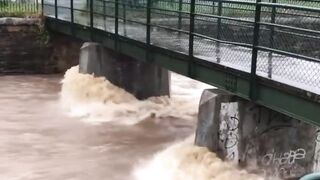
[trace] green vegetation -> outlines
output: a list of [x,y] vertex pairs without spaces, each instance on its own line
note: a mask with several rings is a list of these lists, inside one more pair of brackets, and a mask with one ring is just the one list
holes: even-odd
[[45,27],[43,23],[40,23],[39,26],[39,34],[38,39],[39,43],[41,46],[45,46],[49,43],[50,39],[50,34],[46,28]]
[[[241,4],[231,3],[223,3],[223,9],[224,13],[228,14],[231,13],[240,14],[244,12],[245,11],[254,11],[256,6],[252,5]],[[281,4],[285,4],[297,6],[308,7],[316,8],[320,8],[320,1],[308,0],[276,0],[277,3]],[[208,1],[197,1],[195,7],[196,14],[197,13],[211,13],[218,9],[218,2]],[[179,11],[179,2],[175,1],[163,0],[157,0],[153,5],[153,7],[162,9],[169,10]],[[190,3],[183,2],[181,9],[184,12],[189,12],[190,10]],[[255,2],[255,0],[241,0],[244,2]],[[261,0],[264,2],[272,2],[272,0]],[[237,11],[236,13],[234,12],[228,12],[231,11]]]
[[320,2],[316,0],[277,0],[278,3],[287,4],[301,6],[307,7],[320,8]]
[[39,15],[38,6],[36,3],[22,3],[16,2],[7,1],[3,2],[0,2],[0,17],[32,17],[37,16]]
[[[152,5],[153,11],[152,17],[155,18],[158,16],[164,18],[169,18],[177,15],[179,11],[187,13],[181,16],[187,16],[190,11],[190,1],[182,0],[182,4],[179,6],[179,0],[152,0]],[[225,2],[227,3],[222,3],[222,16],[235,17],[249,17],[253,18],[255,14],[255,4],[247,4],[229,3]],[[119,6],[119,13],[121,16],[123,9],[122,3],[125,3],[125,9],[127,17],[132,19],[137,18],[145,18],[146,14],[146,0],[142,0],[133,2],[129,0],[123,0]],[[217,0],[213,1],[207,0],[196,0],[195,13],[200,14],[218,15],[218,4]],[[314,8],[320,8],[320,2],[316,0],[276,0],[277,3],[298,6]],[[288,14],[293,15],[302,16],[309,15],[304,11],[288,11],[281,8],[277,8],[277,13],[281,14]],[[106,14],[112,16],[114,15],[114,0],[110,0],[105,2],[106,10]],[[103,13],[103,0],[96,0],[94,4],[95,4],[95,12]],[[272,11],[272,8],[263,6],[262,11],[267,13],[263,16],[269,16]],[[246,2],[255,2],[255,0],[240,0]],[[261,0],[264,2],[274,2],[274,0]],[[169,12],[174,11],[176,12]]]

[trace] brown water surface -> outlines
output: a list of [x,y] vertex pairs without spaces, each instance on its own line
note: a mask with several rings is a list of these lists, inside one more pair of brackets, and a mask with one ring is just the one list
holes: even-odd
[[61,108],[59,97],[61,86],[60,82],[63,77],[57,76],[45,76],[41,75],[29,76],[0,76],[0,180],[100,180],[125,180],[132,179],[131,174],[132,168],[140,161],[150,157],[154,153],[166,147],[170,143],[184,138],[193,133],[194,125],[194,121],[187,121],[177,118],[148,118],[134,125],[123,125],[110,122],[93,125],[82,121],[77,117],[70,117],[65,110]]

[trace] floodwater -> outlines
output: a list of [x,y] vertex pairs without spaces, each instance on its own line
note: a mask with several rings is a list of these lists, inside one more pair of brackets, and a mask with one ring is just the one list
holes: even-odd
[[174,74],[172,78],[172,98],[160,97],[153,98],[143,101],[139,101],[125,91],[114,86],[103,78],[95,78],[90,75],[79,74],[76,66],[67,72],[65,77],[57,75],[0,76],[0,180],[210,180],[221,180],[233,178],[242,179],[263,179],[238,169],[231,164],[223,162],[205,148],[192,146],[199,98],[202,90],[208,86]]

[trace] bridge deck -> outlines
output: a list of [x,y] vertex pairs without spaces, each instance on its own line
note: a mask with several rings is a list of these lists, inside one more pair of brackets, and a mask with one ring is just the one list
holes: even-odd
[[[47,2],[44,8],[45,14],[58,22],[67,22],[82,28],[89,27],[88,32],[105,32],[116,36],[110,39],[114,41],[123,38],[130,39],[148,45],[144,48],[146,53],[151,52],[156,56],[150,47],[159,47],[164,50],[185,56],[187,63],[186,75],[217,86],[282,112],[297,118],[316,123],[320,123],[317,117],[318,113],[313,111],[320,111],[318,102],[320,93],[320,52],[318,48],[320,44],[320,9],[279,4],[275,4],[261,3],[262,11],[257,23],[257,3],[244,2],[245,8],[239,8],[249,12],[243,17],[223,15],[219,9],[219,3],[212,2],[216,12],[201,14],[196,7],[194,12],[189,13],[180,8],[179,14],[167,16],[172,10],[166,10],[166,13],[154,13],[161,8],[156,7],[148,12],[148,5],[142,6],[146,16],[142,15],[139,8],[132,8],[129,4],[124,5],[116,1],[111,2],[111,8],[105,4],[111,1],[94,0],[91,10],[78,10],[86,5],[74,0],[73,5],[79,8],[71,7],[70,2],[54,4]],[[200,78],[201,74],[197,68],[191,66],[200,60],[214,68],[220,67],[219,71],[225,73],[227,77],[223,77],[224,83],[209,78]],[[279,100],[262,100],[257,97],[253,99],[251,95],[252,89],[256,89],[258,96],[265,96],[262,89],[257,84],[263,84],[273,88],[278,91],[283,91]],[[305,112],[300,112],[299,107],[284,107],[288,102],[293,103],[299,102],[299,106],[306,105],[309,109]],[[254,44],[257,24],[259,25],[260,37],[256,40],[259,44]],[[246,85],[241,85],[241,78],[248,76]],[[98,8],[103,6],[97,2],[103,2],[104,13],[102,15]],[[239,2],[220,1],[229,4],[239,4]],[[257,57],[255,62],[252,54],[256,49]],[[168,68],[179,73],[179,68]],[[278,19],[271,14],[276,10]],[[234,21],[233,23],[222,22],[218,20]],[[260,81],[252,83],[252,76],[257,76],[254,81]],[[118,6],[119,12],[111,10]],[[220,7],[226,12],[229,7]],[[191,14],[194,14],[194,20],[190,21]],[[252,64],[257,65],[252,73]],[[148,23],[148,13],[152,17]],[[84,35],[77,35],[83,38],[89,38]],[[202,7],[205,1],[199,1]],[[130,50],[126,49],[129,53],[121,52],[130,55]],[[283,97],[290,95],[289,100]],[[180,1],[181,4],[191,2]],[[71,33],[75,33],[74,25]],[[279,13],[285,8],[285,13]],[[241,22],[235,26],[234,22]],[[301,23],[304,28],[296,24]],[[192,27],[194,32],[189,33]],[[90,34],[90,39],[95,35]],[[320,7],[320,3],[314,3]],[[145,55],[137,55],[138,58]],[[257,88],[251,85],[256,84]],[[229,78],[228,74],[233,74]],[[274,98],[278,98],[275,93]],[[264,13],[269,15],[262,16]],[[190,35],[192,39],[190,44]]]

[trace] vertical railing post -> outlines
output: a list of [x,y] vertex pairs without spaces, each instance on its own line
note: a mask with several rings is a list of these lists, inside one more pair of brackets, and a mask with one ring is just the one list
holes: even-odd
[[107,30],[106,19],[106,0],[103,0],[103,12],[104,26],[104,27],[105,32]]
[[256,0],[255,18],[254,25],[253,45],[252,50],[251,71],[250,93],[250,99],[255,100],[257,96],[257,78],[256,71],[257,67],[258,49],[259,42],[260,28],[261,7],[261,0]]
[[[217,14],[218,12],[217,16],[218,14],[217,25],[217,33],[216,37],[219,41],[221,38],[221,29],[222,29],[221,25],[221,21],[222,11],[223,5],[222,0],[218,0],[218,10]],[[221,62],[220,51],[220,42],[216,42],[216,53],[217,63],[220,63]]]
[[188,73],[191,78],[193,78],[195,77],[194,64],[193,59],[194,61],[194,35],[195,17],[195,0],[191,0],[190,7],[190,27],[189,34],[189,60],[188,69]]
[[[19,3],[18,5],[18,9],[17,7],[18,11],[22,11],[20,9],[21,5],[22,7],[23,5]],[[18,3],[17,1],[16,3]]]
[[183,0],[179,0],[179,7],[177,8],[179,8],[178,23],[178,29],[181,30],[182,26],[182,12],[183,4]]
[[[22,6],[23,11],[27,11],[27,5],[25,4],[23,5]],[[10,2],[10,4],[11,4],[11,3]]]
[[74,0],[70,0],[70,15],[71,19],[70,17],[72,25],[74,24]]
[[90,3],[89,5],[90,1],[91,0],[86,0],[86,6],[87,4],[86,10],[89,10],[90,8]]
[[10,12],[10,8],[11,6],[8,0],[5,0],[5,3],[4,3],[6,7],[3,9],[7,12]]
[[217,39],[219,39],[220,41],[221,35],[221,23],[222,9],[223,3],[222,5],[222,0],[219,0],[218,5],[218,16],[219,16],[217,20]]
[[147,61],[151,62],[151,58],[150,54],[151,56],[150,50],[151,52],[151,45],[150,47],[151,41],[151,5],[152,7],[151,3],[152,3],[151,1],[153,0],[147,0],[147,9],[146,13],[147,17],[146,22],[147,27],[146,28],[146,40],[147,46],[146,57]]
[[39,0],[36,0],[36,11],[38,14],[39,10]]
[[212,0],[212,13],[214,16],[215,12],[215,0]]
[[74,32],[74,0],[70,0],[70,12],[71,26],[71,31],[72,35],[76,34]]
[[55,19],[59,18],[58,17],[58,5],[57,0],[54,1],[55,5],[54,3],[55,7]]
[[[21,9],[22,9],[22,11],[26,11],[26,5],[21,5]],[[19,11],[21,11],[19,10]],[[19,8],[20,9],[20,8]]]
[[94,21],[94,15],[93,17],[94,13],[94,10],[93,5],[94,7],[94,2],[93,1],[95,0],[90,0],[90,38],[92,42],[93,40],[93,35]]
[[147,16],[146,23],[147,27],[146,32],[146,42],[148,46],[150,45],[151,37],[151,0],[147,0],[147,10],[146,14],[147,12],[146,16],[147,14],[146,18]]
[[119,0],[115,0],[115,50],[118,51],[118,46],[119,30]]
[[12,9],[12,5],[11,1],[7,1],[8,2],[8,6],[9,8],[8,10],[10,13],[10,9]]
[[4,0],[4,6],[5,4],[4,11],[6,11],[6,7],[9,7],[9,4],[7,0]]
[[5,0],[4,1],[0,1],[0,10],[3,11],[4,11],[4,9],[6,5],[6,4]]
[[44,16],[44,0],[41,0],[41,15]]
[[[268,57],[268,77],[271,78],[272,78],[272,74],[273,68],[272,66],[273,62],[272,63],[273,53],[271,52],[269,52]],[[271,26],[270,27],[270,32],[269,47],[272,48],[274,47],[274,38],[275,30],[273,25]],[[271,24],[274,24],[275,23],[276,13],[276,7],[274,6],[272,7],[271,18]],[[277,3],[277,0],[269,0],[273,3]]]
[[124,33],[125,37],[127,35],[126,26],[126,21],[127,23],[126,16],[126,1],[122,0],[122,4],[123,14],[121,15],[123,15]]

